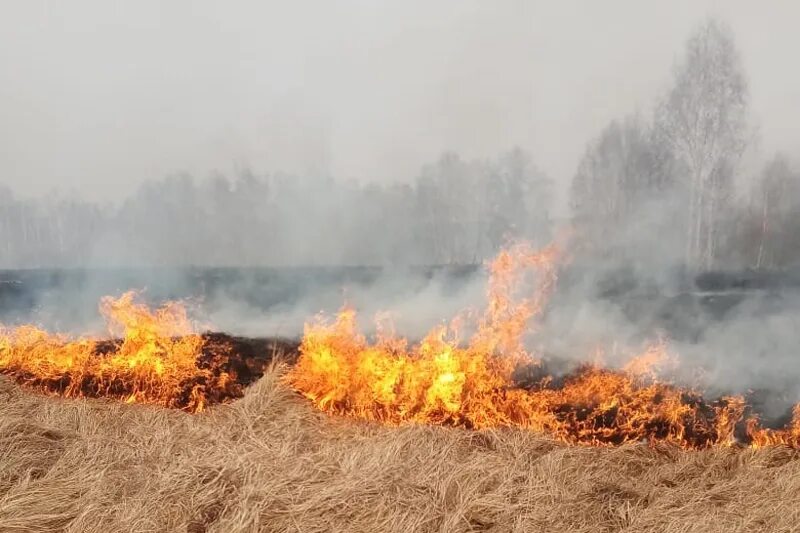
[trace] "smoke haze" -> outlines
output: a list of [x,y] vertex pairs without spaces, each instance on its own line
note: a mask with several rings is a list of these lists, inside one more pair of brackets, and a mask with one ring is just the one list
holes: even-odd
[[764,149],[791,151],[799,146],[792,133],[800,76],[787,69],[783,58],[800,44],[794,26],[800,7],[789,1],[758,5],[747,1],[607,2],[403,2],[390,5],[367,2],[188,2],[60,2],[11,0],[0,7],[0,182],[22,196],[38,196],[59,188],[91,200],[121,202],[144,181],[184,171],[202,178],[215,170],[231,175],[241,168],[297,174],[324,174],[367,182],[388,183],[413,179],[421,166],[452,149],[467,159],[490,157],[515,145],[524,148],[557,184],[556,211],[565,215],[565,191],[586,143],[611,120],[637,109],[647,110],[663,90],[686,37],[698,20],[709,14],[722,16],[734,29],[752,82],[752,101]]
[[[690,370],[702,366],[704,383],[723,392],[769,387],[785,391],[787,405],[800,399],[797,344],[800,249],[800,144],[794,132],[800,101],[800,78],[784,60],[799,44],[796,3],[706,2],[459,2],[347,3],[77,2],[17,2],[0,5],[0,269],[0,322],[36,321],[56,330],[80,333],[103,330],[95,309],[100,296],[142,286],[154,304],[169,298],[194,298],[204,322],[234,334],[298,336],[307,318],[350,301],[360,312],[367,330],[374,313],[391,310],[399,333],[415,339],[465,308],[482,308],[486,274],[478,267],[512,237],[544,245],[565,225],[575,230],[570,257],[534,342],[552,356],[578,363],[601,346],[612,364],[663,333]],[[717,141],[703,153],[692,152],[710,130]],[[683,127],[711,114],[717,122],[693,130]],[[766,410],[777,417],[785,404]]]

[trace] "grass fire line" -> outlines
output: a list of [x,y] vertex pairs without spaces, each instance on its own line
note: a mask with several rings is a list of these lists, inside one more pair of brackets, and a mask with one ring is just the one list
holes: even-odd
[[[793,420],[784,428],[763,428],[740,395],[706,401],[700,392],[657,379],[659,366],[675,358],[664,341],[653,342],[618,371],[587,363],[559,380],[540,372],[536,381],[521,386],[513,376],[520,368],[541,369],[540,355],[526,350],[525,336],[536,332],[536,324],[555,285],[561,252],[555,244],[538,251],[523,241],[503,249],[488,266],[487,308],[472,324],[474,332],[464,343],[460,336],[471,316],[465,313],[445,325],[436,326],[416,345],[393,333],[391,327],[380,327],[373,342],[357,330],[355,310],[344,307],[332,321],[319,317],[305,326],[296,363],[282,375],[282,381],[325,413],[389,425],[418,424],[457,426],[472,429],[519,427],[571,444],[610,446],[639,441],[666,442],[693,449],[742,445],[757,447],[780,444],[800,448],[800,408],[795,407]],[[29,325],[0,328],[0,370],[27,388],[70,398],[109,398],[129,403],[151,404],[198,413],[212,405],[242,398],[247,381],[230,363],[243,355],[194,330],[182,302],[169,302],[154,310],[141,303],[136,292],[127,292],[118,298],[106,297],[100,303],[100,311],[108,323],[109,338],[70,338]]]

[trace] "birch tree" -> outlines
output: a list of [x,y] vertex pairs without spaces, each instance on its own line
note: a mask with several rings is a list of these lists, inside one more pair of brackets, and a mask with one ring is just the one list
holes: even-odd
[[731,31],[719,21],[710,18],[699,26],[687,41],[683,62],[675,69],[673,86],[657,111],[657,126],[685,170],[688,195],[688,209],[686,241],[686,259],[689,266],[710,269],[714,264],[716,248],[719,238],[720,210],[732,169],[745,147],[747,104],[747,84]]

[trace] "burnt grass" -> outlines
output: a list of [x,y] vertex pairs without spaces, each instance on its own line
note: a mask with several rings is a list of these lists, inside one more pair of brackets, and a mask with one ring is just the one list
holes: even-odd
[[[178,384],[178,389],[165,406],[192,412],[196,410],[192,392],[202,391],[205,406],[229,402],[243,396],[246,388],[262,377],[269,366],[277,360],[293,365],[299,355],[299,340],[284,338],[254,338],[235,336],[219,332],[208,332],[201,335],[204,342],[197,361],[198,373]],[[601,410],[594,404],[579,405],[566,403],[554,407],[555,418],[571,427],[591,428],[598,444],[621,444],[625,439],[625,433],[614,429],[619,427],[618,407]],[[85,397],[125,398],[131,394],[131,384],[119,378],[101,385],[91,376],[63,376],[56,379],[47,379],[8,370],[4,372],[25,385],[57,394],[75,388]],[[581,376],[589,367],[557,359],[545,359],[540,364],[523,366],[515,370],[510,387],[534,392],[546,389],[557,390]],[[726,407],[728,401],[724,398],[707,399],[695,392],[683,391],[681,395],[681,402],[693,408],[693,413],[680,422],[685,429],[685,442],[694,448],[707,447],[717,439],[716,424],[716,409]],[[758,390],[748,392],[744,415],[734,428],[734,436],[739,443],[746,444],[750,441],[746,431],[745,420],[759,411],[758,407],[767,402],[775,395],[775,391]],[[670,422],[655,417],[640,430],[649,439],[665,439],[670,431]],[[791,420],[791,407],[778,417],[760,418],[763,427],[782,428]],[[121,340],[105,340],[97,343],[96,356],[102,357],[114,352]],[[81,379],[81,384],[74,384],[72,379]],[[464,425],[454,421],[444,425]],[[657,396],[653,401],[657,403],[664,400]]]
[[[680,393],[681,404],[691,407],[692,411],[682,417],[680,423],[684,429],[684,442],[695,448],[707,447],[718,441],[717,411],[726,409],[731,401],[725,396],[706,398],[698,392],[683,389]],[[618,406],[603,410],[593,403],[582,404],[566,403],[555,406],[554,413],[559,422],[568,422],[570,427],[582,426],[590,429],[598,443],[615,445],[623,443],[625,436],[623,432],[613,430],[619,427]],[[544,390],[559,390],[571,382],[579,380],[584,373],[593,367],[563,360],[546,358],[538,364],[525,365],[516,369],[512,378],[514,387],[534,392]],[[741,418],[733,427],[733,436],[737,444],[748,445],[752,440],[747,431],[747,420],[753,417],[757,418],[761,427],[769,429],[784,429],[791,421],[793,404],[784,400],[784,410],[776,416],[763,416],[761,407],[773,403],[783,395],[780,391],[761,389],[748,391],[744,396],[745,403]],[[641,430],[648,439],[663,439],[668,436],[672,422],[654,416]],[[664,394],[656,394],[652,401],[657,404],[666,400]],[[663,383],[664,390],[674,390],[679,387]],[[604,373],[614,373],[614,370],[599,370]]]
[[[242,396],[245,387],[259,379],[268,365],[278,356],[287,363],[293,363],[299,355],[299,341],[288,339],[235,337],[222,333],[209,333],[203,336],[206,341],[199,365],[205,365],[215,373],[226,372],[235,379],[238,386],[232,397]],[[707,399],[697,392],[682,391],[681,402],[691,407],[693,412],[681,421],[685,431],[685,442],[693,447],[701,448],[709,445],[717,440],[716,411],[729,405],[724,397]],[[581,376],[589,367],[550,357],[539,364],[520,367],[513,374],[511,387],[534,392],[545,388],[557,390]],[[624,432],[612,430],[618,427],[617,407],[598,412],[596,405],[584,405],[564,404],[557,407],[555,413],[559,420],[576,422],[591,426],[596,432],[598,442],[606,444],[621,444],[624,439]],[[734,437],[739,443],[747,444],[751,441],[746,429],[745,419],[758,413],[758,407],[775,394],[774,390],[749,391],[745,398],[746,404],[743,418],[734,426]],[[655,417],[643,429],[643,433],[650,439],[663,439],[667,437],[671,426],[671,422]],[[785,413],[777,417],[768,418],[760,417],[763,427],[783,428],[791,420],[791,407],[787,407]],[[657,403],[665,399],[657,396],[653,401]],[[604,429],[609,430],[604,436]]]

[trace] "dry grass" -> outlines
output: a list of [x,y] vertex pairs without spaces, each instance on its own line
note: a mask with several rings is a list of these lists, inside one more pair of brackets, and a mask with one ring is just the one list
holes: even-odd
[[657,531],[680,532],[795,531],[800,527],[800,459],[789,449],[745,450],[722,449],[688,453],[669,447],[632,446],[614,449],[571,448],[520,430],[482,432],[426,427],[389,428],[330,419],[320,415],[279,382],[280,369],[270,371],[236,403],[196,415],[145,406],[128,406],[110,402],[44,398],[21,390],[7,379],[0,377],[0,529],[3,533],[44,531],[93,532],[386,531]]

